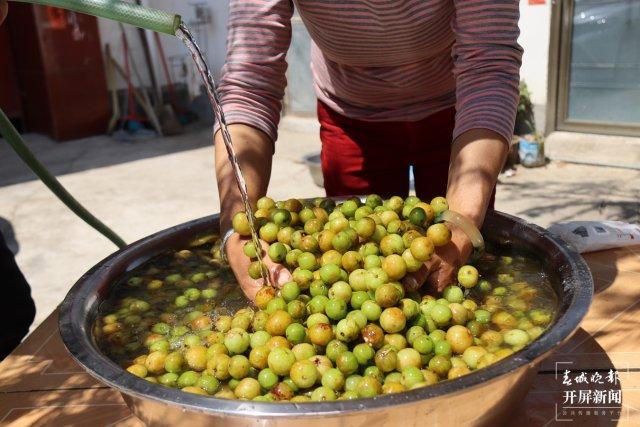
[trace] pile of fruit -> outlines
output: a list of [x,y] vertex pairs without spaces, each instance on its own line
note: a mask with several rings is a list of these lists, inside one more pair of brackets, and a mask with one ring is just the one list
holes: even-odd
[[[112,296],[96,326],[96,335],[104,351],[132,374],[183,391],[224,398],[263,401],[322,401],[364,398],[409,390],[465,375],[513,354],[543,333],[552,320],[553,294],[545,283],[530,284],[532,259],[484,254],[475,267],[467,264],[458,270],[457,281],[446,287],[440,296],[406,291],[400,283],[404,276],[418,270],[440,246],[448,244],[451,233],[444,223],[433,223],[438,214],[447,209],[446,199],[439,197],[426,204],[415,197],[382,199],[370,194],[363,203],[355,197],[337,205],[331,198],[305,202],[295,199],[277,202],[265,197],[257,202],[255,216],[260,238],[269,244],[267,256],[291,270],[293,279],[278,289],[266,285],[257,293],[254,307],[241,297],[228,266],[220,261],[219,242],[211,236],[196,240],[189,249],[173,252],[138,268]],[[233,227],[242,237],[251,235],[246,215],[240,212],[233,217]],[[263,263],[255,260],[248,269],[252,278],[262,278]],[[244,246],[245,255],[255,259],[258,254],[250,239]]]

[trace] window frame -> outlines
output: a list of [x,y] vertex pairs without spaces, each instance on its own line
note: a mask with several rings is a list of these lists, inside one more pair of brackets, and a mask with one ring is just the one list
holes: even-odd
[[573,16],[575,0],[553,0],[551,8],[551,23],[549,49],[547,101],[545,134],[555,131],[563,131],[638,137],[640,133],[640,124],[630,123],[616,123],[569,119],[568,114],[570,80],[571,46],[573,31]]

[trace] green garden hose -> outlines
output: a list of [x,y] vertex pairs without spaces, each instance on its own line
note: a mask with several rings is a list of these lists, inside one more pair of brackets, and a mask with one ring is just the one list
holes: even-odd
[[96,230],[106,237],[121,249],[127,244],[114,232],[107,226],[94,216],[81,205],[36,158],[26,145],[15,128],[0,108],[0,133],[19,156],[50,190],[71,210],[79,217]]
[[100,17],[167,34],[174,35],[181,22],[180,15],[172,14],[167,12],[117,0],[11,0],[22,2],[35,4],[52,6]]

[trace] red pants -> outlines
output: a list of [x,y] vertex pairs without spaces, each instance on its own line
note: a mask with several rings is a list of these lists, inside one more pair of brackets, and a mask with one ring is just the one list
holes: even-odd
[[353,119],[340,115],[319,101],[318,106],[318,116],[320,124],[320,135],[322,143],[321,162],[327,196],[338,196],[375,193],[387,198],[393,195],[406,196],[409,191],[409,167],[413,166],[416,195],[422,199],[427,200],[446,193],[452,135],[455,122],[455,109],[452,107],[415,122],[375,122]]
[[[343,196],[376,193],[386,198],[395,195],[405,197],[409,191],[409,167],[413,166],[415,190],[418,197],[426,201],[431,200],[434,196],[446,196],[452,137],[455,121],[455,107],[448,108],[416,122],[376,122],[352,119],[335,112],[318,100],[318,117],[320,124],[320,136],[322,144],[321,160],[326,196]],[[490,210],[494,207],[495,187],[489,203]]]

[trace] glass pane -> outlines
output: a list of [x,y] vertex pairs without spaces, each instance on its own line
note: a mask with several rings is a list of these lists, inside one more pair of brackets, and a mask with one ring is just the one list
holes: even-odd
[[587,121],[640,124],[640,0],[575,0],[571,53],[568,119]]

